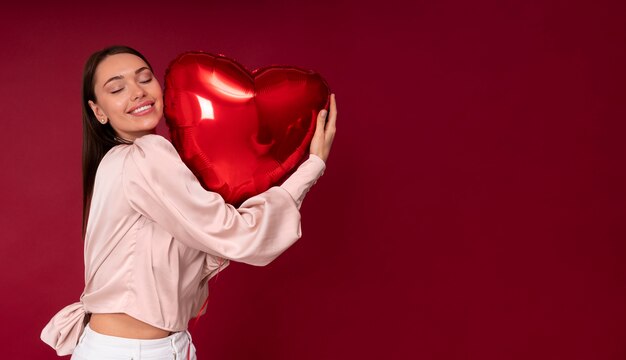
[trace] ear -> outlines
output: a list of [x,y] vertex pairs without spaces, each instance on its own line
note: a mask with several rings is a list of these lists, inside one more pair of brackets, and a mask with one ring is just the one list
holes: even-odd
[[105,124],[107,120],[108,121],[106,114],[103,111],[98,105],[93,102],[94,101],[89,100],[88,103],[91,109],[99,122],[102,122],[103,119],[105,119]]

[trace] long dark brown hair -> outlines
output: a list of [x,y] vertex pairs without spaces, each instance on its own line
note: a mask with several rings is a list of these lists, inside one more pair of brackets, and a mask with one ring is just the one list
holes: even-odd
[[88,102],[90,100],[97,104],[97,99],[95,94],[94,81],[95,73],[98,65],[106,58],[111,55],[126,53],[135,55],[141,58],[152,71],[152,67],[144,56],[136,50],[127,46],[116,45],[105,48],[94,53],[89,57],[84,66],[82,84],[82,107],[83,129],[82,163],[83,183],[83,207],[82,238],[85,239],[89,211],[96,173],[98,167],[105,154],[113,147],[117,145],[133,143],[118,137],[115,131],[110,125],[110,121],[105,124],[100,123],[91,109]]

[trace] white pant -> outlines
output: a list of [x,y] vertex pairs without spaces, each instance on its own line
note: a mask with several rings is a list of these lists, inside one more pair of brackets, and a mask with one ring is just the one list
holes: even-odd
[[170,360],[174,359],[179,360],[188,360],[188,350],[190,347],[191,353],[189,359],[196,360],[195,348],[191,340],[191,336],[188,331],[177,332],[165,338],[157,339],[134,339],[124,338],[100,334],[92,330],[87,324],[72,355],[71,360],[112,360],[116,359],[135,360]]

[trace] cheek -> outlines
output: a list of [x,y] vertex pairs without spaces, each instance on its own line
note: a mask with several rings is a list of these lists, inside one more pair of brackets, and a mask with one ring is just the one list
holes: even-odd
[[125,107],[128,105],[129,101],[129,99],[122,95],[115,98],[115,106],[118,107]]
[[125,107],[125,103],[119,99],[108,97],[102,97],[99,103],[99,105],[103,112],[109,117],[113,117],[120,112],[124,112]]
[[151,84],[150,91],[150,92],[154,98],[159,98],[157,99],[162,100],[163,95],[162,90],[160,84],[156,81],[155,81]]
[[106,115],[113,125],[113,123],[117,124],[119,120],[124,118],[127,114],[126,113],[126,103],[118,100],[114,100],[107,102],[106,106],[103,106],[102,108]]

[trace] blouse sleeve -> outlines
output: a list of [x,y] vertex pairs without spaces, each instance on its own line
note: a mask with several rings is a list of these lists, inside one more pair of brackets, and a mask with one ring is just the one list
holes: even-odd
[[205,190],[192,172],[184,163],[171,143],[163,137],[155,134],[149,134],[136,139],[130,148],[124,160],[122,179],[123,189],[130,205],[136,211],[159,224],[175,238],[188,246],[213,255],[258,266],[266,266],[301,237],[300,207],[305,194],[324,172],[325,162],[313,154],[280,186],[275,186],[262,193],[245,200],[238,209],[225,202],[220,194]]

